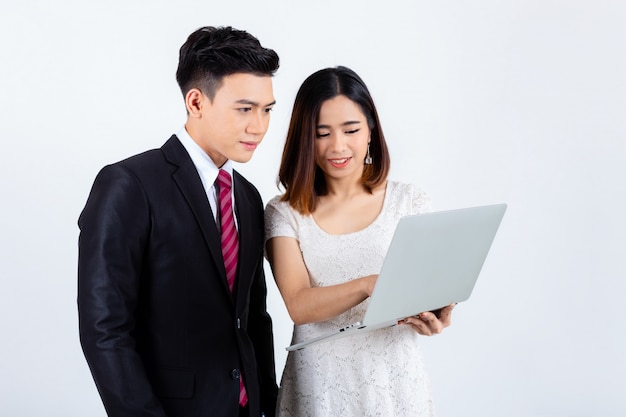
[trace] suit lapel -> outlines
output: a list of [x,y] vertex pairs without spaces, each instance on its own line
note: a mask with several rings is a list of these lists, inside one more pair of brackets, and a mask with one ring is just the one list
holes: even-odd
[[250,199],[250,195],[246,192],[241,175],[237,172],[233,171],[236,212],[239,234],[239,251],[237,271],[237,299],[239,300],[241,295],[247,297],[247,291],[240,291],[248,288],[250,284],[249,279],[255,275],[255,271],[256,263],[252,261],[258,254],[258,236],[256,236],[256,229],[258,226],[255,216],[254,210],[255,204]]
[[221,249],[220,235],[217,228],[210,206],[200,178],[196,168],[184,147],[174,134],[161,148],[167,160],[178,167],[173,173],[172,177],[191,209],[198,224],[220,276],[220,281],[223,283],[223,287],[230,296],[230,291],[228,287]]

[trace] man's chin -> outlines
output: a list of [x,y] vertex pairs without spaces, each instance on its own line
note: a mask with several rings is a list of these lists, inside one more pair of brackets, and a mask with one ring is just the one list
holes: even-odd
[[249,162],[252,158],[254,152],[245,152],[247,153],[234,155],[230,158],[229,159],[234,162],[241,163],[245,163]]

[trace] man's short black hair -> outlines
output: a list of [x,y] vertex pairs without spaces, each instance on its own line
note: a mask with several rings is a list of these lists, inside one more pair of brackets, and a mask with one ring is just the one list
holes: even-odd
[[176,78],[184,97],[191,88],[198,88],[212,101],[224,77],[236,73],[246,73],[263,76],[272,76],[279,67],[279,57],[274,50],[262,47],[258,39],[247,32],[229,27],[217,27],[205,26],[192,33],[180,48],[179,61]]

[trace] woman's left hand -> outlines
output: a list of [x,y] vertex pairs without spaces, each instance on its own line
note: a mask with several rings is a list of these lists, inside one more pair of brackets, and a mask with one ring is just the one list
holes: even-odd
[[441,333],[444,328],[448,327],[451,323],[451,314],[455,304],[451,304],[435,312],[423,312],[416,316],[407,318],[399,322],[399,324],[405,324],[411,326],[411,328],[421,335],[429,336]]

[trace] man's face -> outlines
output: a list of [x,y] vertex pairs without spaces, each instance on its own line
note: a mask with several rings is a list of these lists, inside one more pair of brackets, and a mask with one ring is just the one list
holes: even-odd
[[217,90],[212,102],[201,92],[198,96],[199,106],[192,125],[188,122],[188,130],[191,136],[211,158],[218,167],[222,166],[228,159],[238,162],[248,162],[263,138],[268,128],[270,117],[270,112],[275,102],[273,94],[272,80],[271,76],[260,76],[244,73],[236,73],[223,78],[221,86]]

